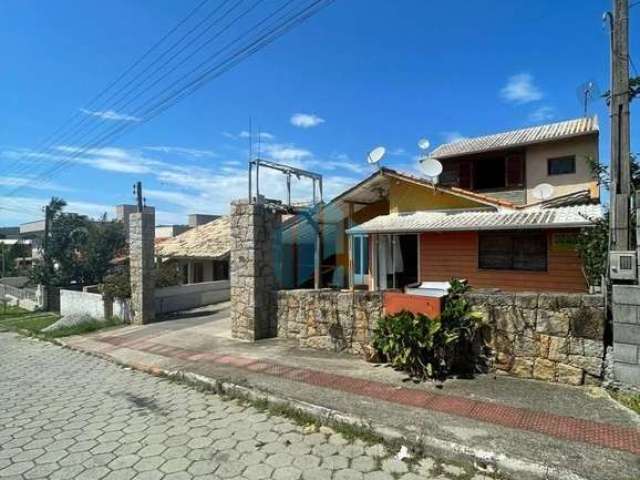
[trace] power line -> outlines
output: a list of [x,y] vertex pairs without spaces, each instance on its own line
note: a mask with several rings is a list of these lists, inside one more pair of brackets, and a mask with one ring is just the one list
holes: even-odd
[[[196,51],[190,54],[177,65],[174,66],[169,72],[158,79],[147,89],[149,89],[156,86],[160,81],[167,77],[183,64],[197,53],[227,30],[234,24],[245,16],[259,4],[264,0],[259,0],[251,6],[224,27],[222,31],[210,38],[197,48]],[[139,82],[134,89],[126,93],[121,99],[126,99],[126,97],[130,97],[123,107],[130,105],[132,101],[137,100],[141,95],[133,95],[137,87],[143,84],[157,72],[162,70],[162,68],[178,55],[176,54],[167,62],[158,69],[151,75]],[[73,140],[75,143],[84,138],[89,134],[102,127],[102,123],[111,123],[109,122],[96,122],[78,138]],[[185,35],[160,55],[162,56],[171,50],[199,26],[203,24],[202,20],[197,26],[193,28]],[[219,20],[223,18],[241,3],[244,0],[239,0],[231,9],[227,10]],[[109,97],[110,100],[116,95],[117,95],[131,83],[131,81],[117,92]],[[205,33],[214,25],[210,25],[196,37],[196,39],[201,37],[203,33]],[[215,13],[220,10],[222,6],[228,2],[228,0],[224,0],[226,1],[212,13]],[[193,41],[190,44],[183,48],[181,50],[178,54],[185,50]],[[114,109],[114,106],[109,106],[108,109]],[[58,163],[66,161],[63,159],[58,161]],[[157,59],[151,63],[153,64],[157,63]],[[209,14],[206,20],[212,16]],[[76,155],[72,158],[76,158],[80,155]],[[57,143],[62,143],[60,139]],[[27,165],[24,170],[28,169]],[[141,73],[145,73],[147,69],[146,70]]]
[[[167,32],[130,65],[118,76],[92,98],[85,106],[86,109],[90,108],[112,88],[116,85],[143,62],[147,57],[172,35],[195,15],[209,0],[201,0],[194,8],[173,27]],[[72,123],[80,114],[76,111],[73,115],[44,140],[40,145],[39,149],[52,140],[59,134],[66,129],[68,124]],[[19,162],[19,158],[16,162]]]
[[[228,58],[208,69],[185,85],[175,90],[157,103],[145,110],[141,120],[134,125],[121,125],[94,141],[84,145],[69,158],[60,162],[43,174],[52,174],[63,168],[79,156],[103,142],[109,141],[113,137],[148,121],[201,88],[208,82],[227,71],[241,61],[272,42],[297,25],[316,13],[327,5],[333,2],[333,0],[315,0],[310,5],[286,18],[285,14],[278,19],[279,24],[264,28],[253,42],[237,50]],[[186,75],[188,76],[195,72],[226,49],[242,39],[242,34]],[[282,7],[251,28],[254,29],[267,21],[283,8]],[[163,90],[162,94],[183,79],[183,77]],[[150,102],[148,101],[136,109],[136,113]],[[18,187],[8,194],[12,195],[22,187]]]
[[[192,33],[218,13],[230,0],[225,0],[195,26],[190,29],[187,33],[183,35],[175,42],[160,54],[160,56],[155,58],[142,72],[140,72],[126,84],[110,95],[106,102],[108,102],[116,96],[123,92],[129,85],[147,72],[151,66],[157,64],[159,60],[163,58],[166,54],[170,52]],[[166,62],[157,69],[151,75],[146,77],[133,88],[126,92],[124,96],[119,96],[123,99],[134,94],[137,87],[144,83],[156,73],[162,70],[164,66],[170,63],[174,58],[185,50],[205,33],[222,20],[233,10],[245,0],[238,0],[232,8],[228,9],[221,17],[208,26],[191,41],[176,54],[171,57],[168,62]],[[72,140],[76,143],[81,139],[87,136],[87,133],[94,131],[98,128],[102,127],[102,124],[110,124],[110,122],[105,120],[93,122],[93,126],[87,132],[85,128],[81,128],[92,118],[85,116],[71,133],[71,136],[80,133],[84,129],[85,133],[78,138]],[[30,157],[47,155],[46,151],[51,149],[55,144],[60,144],[70,136],[68,132],[61,138],[55,139],[49,147],[39,152],[38,151],[25,155],[18,159],[17,164],[22,159]],[[205,2],[203,0],[186,18],[181,21],[179,25],[183,25]],[[16,175],[20,175],[31,169],[30,165],[25,165],[22,170],[22,172],[17,172]],[[116,107],[111,106],[101,107],[111,110]],[[65,158],[54,163],[54,165],[61,162],[65,162]],[[206,43],[211,41],[213,39],[209,39],[205,44],[201,45],[200,50],[204,47]],[[20,186],[23,187],[25,186],[30,182],[26,181]],[[235,21],[241,19],[243,15],[242,14],[238,17],[236,17]],[[8,193],[11,194],[21,187],[19,187]],[[177,27],[175,27],[170,33],[177,31]],[[126,76],[121,74],[118,78],[120,79]],[[47,172],[43,172],[40,177],[47,174]],[[156,42],[156,46],[160,44],[162,42]],[[76,158],[80,155],[76,155],[71,158]],[[167,34],[162,38],[168,38]],[[118,82],[112,82],[113,86]],[[134,96],[134,100],[138,98],[138,96]],[[259,0],[258,3],[259,3],[264,0]],[[57,151],[55,155],[59,155]],[[216,38],[219,34],[213,37]],[[175,70],[175,66],[172,70]]]

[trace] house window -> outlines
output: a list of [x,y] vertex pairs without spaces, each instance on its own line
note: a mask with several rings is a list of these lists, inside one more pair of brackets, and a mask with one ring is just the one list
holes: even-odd
[[189,267],[187,263],[186,263],[181,266],[182,272],[182,284],[186,284],[190,283],[189,280]]
[[548,175],[553,175],[570,174],[575,173],[576,169],[575,162],[575,156],[563,156],[565,157],[548,158]]
[[479,240],[479,269],[534,271],[547,271],[547,237],[545,233],[526,233],[493,232],[489,233],[481,233]]
[[229,280],[229,262],[225,260],[221,261],[215,261],[215,259],[212,263],[213,273],[213,281],[224,280]]
[[204,264],[201,262],[197,262],[192,264],[193,272],[192,270],[193,282],[191,283],[202,283],[204,279]]

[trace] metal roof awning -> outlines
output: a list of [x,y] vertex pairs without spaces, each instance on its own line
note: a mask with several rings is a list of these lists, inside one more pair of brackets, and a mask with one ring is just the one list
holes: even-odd
[[379,216],[352,228],[346,232],[349,234],[397,233],[504,230],[538,229],[555,228],[579,228],[593,226],[597,220],[603,218],[602,208],[598,205],[583,205],[567,207],[542,209],[531,209],[491,212],[483,211],[443,212],[433,212],[423,211],[404,214],[400,213]]

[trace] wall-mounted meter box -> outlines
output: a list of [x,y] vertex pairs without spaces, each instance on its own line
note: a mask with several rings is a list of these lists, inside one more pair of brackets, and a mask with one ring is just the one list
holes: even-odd
[[635,251],[610,251],[610,278],[613,280],[637,280],[637,255]]

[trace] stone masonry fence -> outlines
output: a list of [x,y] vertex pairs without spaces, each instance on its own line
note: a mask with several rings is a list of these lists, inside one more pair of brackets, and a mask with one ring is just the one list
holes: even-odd
[[[599,383],[603,373],[605,316],[603,297],[598,295],[525,293],[512,294],[474,292],[466,296],[475,309],[482,312],[487,320],[490,334],[489,343],[495,354],[494,369],[511,375],[574,385]],[[383,294],[379,292],[341,292],[328,290],[283,290],[274,293],[273,316],[278,319],[278,337],[298,340],[298,346],[333,351],[345,351],[355,354],[362,354],[366,345],[370,344],[374,327],[383,314]]]

